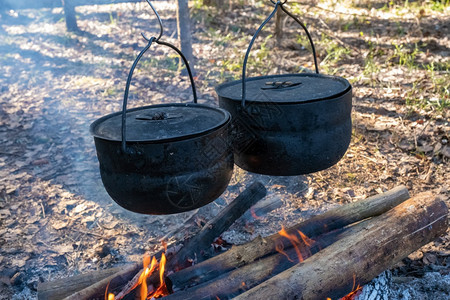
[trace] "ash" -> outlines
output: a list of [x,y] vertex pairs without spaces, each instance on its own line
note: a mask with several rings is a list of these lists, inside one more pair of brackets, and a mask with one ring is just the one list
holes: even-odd
[[391,271],[385,271],[368,284],[364,286],[362,291],[354,300],[394,300],[398,299],[407,300],[414,300],[419,299],[426,300],[430,299],[437,300],[446,300],[450,298],[450,274],[444,275],[438,272],[426,272],[422,278],[408,277],[397,277],[393,276]]

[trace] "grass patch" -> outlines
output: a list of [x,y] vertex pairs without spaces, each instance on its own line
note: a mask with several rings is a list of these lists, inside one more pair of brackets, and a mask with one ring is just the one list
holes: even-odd
[[154,68],[158,69],[159,70],[164,70],[172,72],[177,72],[179,68],[179,58],[177,55],[173,54],[174,55],[169,55],[164,57],[152,58],[142,58],[140,62],[139,63],[138,68],[140,71],[147,70]]
[[[417,108],[431,110],[444,111],[450,108],[450,83],[449,62],[446,62],[444,66],[440,64],[431,63],[426,65],[428,80],[420,79],[413,83],[413,88],[406,94],[406,105],[412,109]],[[439,68],[447,68],[444,70],[439,70]]]
[[389,57],[388,61],[392,61],[401,66],[405,66],[409,69],[415,69],[419,67],[419,66],[416,62],[416,60],[417,56],[422,52],[418,47],[416,43],[413,50],[411,50],[404,46],[404,44],[398,44],[394,42],[394,43],[391,44],[394,46],[394,51],[390,58]]

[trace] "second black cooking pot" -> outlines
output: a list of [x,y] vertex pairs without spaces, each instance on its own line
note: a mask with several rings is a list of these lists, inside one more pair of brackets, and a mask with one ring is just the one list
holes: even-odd
[[[263,174],[284,176],[305,174],[323,170],[337,163],[345,153],[350,143],[352,128],[351,120],[352,98],[352,87],[346,79],[339,77],[319,74],[314,46],[310,35],[303,24],[294,16],[288,12],[279,0],[271,15],[267,18],[254,35],[244,59],[242,79],[220,85],[216,89],[219,99],[219,105],[230,112],[233,118],[233,143],[235,163],[247,171]],[[316,73],[307,73],[265,76],[246,78],[246,66],[249,53],[257,35],[274,14],[279,7],[301,25],[308,36],[313,50]]]

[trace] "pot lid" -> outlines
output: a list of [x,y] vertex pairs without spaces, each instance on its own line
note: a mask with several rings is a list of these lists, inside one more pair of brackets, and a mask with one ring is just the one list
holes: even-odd
[[[352,88],[347,80],[340,77],[311,73],[294,74],[274,75],[246,78],[246,101],[287,103],[310,102],[338,97]],[[216,91],[219,97],[225,97],[237,101],[242,101],[242,80],[238,80],[223,84],[217,87]]]
[[[222,109],[199,104],[187,103],[189,104],[168,104],[154,105],[136,108],[128,110],[126,114],[126,141],[135,142],[160,142],[164,141],[184,139],[204,134],[214,130],[228,122],[231,117],[229,113]],[[118,112],[102,117],[91,124],[90,130],[92,135],[99,138],[115,141],[122,141],[122,112]]]

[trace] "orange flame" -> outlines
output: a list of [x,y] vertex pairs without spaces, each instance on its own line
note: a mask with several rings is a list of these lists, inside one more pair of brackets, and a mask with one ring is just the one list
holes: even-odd
[[[139,288],[139,296],[141,300],[156,298],[165,296],[169,294],[167,287],[164,280],[164,274],[166,261],[166,257],[163,252],[159,265],[155,256],[151,257],[148,255],[144,256],[143,264],[144,268],[139,278],[137,284],[133,288]],[[160,282],[160,286],[154,291],[149,292],[147,284],[147,278],[155,272],[158,267],[159,267]]]
[[161,244],[162,244],[165,251],[166,252],[167,252],[168,246],[167,242],[165,240],[161,240]]
[[[300,231],[297,230],[300,236],[300,240],[295,234],[291,234],[287,232],[283,226],[282,227],[282,228],[279,232],[280,235],[288,239],[294,247],[295,250],[298,258],[299,262],[302,262],[304,260],[304,256],[303,252],[307,251],[307,255],[308,257],[312,254],[310,253],[309,249],[314,242],[315,241],[309,238]],[[277,251],[287,256],[285,252],[281,250],[283,250],[283,248],[280,249],[277,244],[276,249]],[[288,258],[288,260],[293,261]]]
[[160,263],[159,265],[160,285],[155,292],[150,295],[150,298],[157,298],[166,296],[170,294],[168,291],[167,285],[166,285],[164,280],[164,276],[166,261],[166,257],[164,253],[163,253],[161,257]]
[[302,240],[305,244],[306,246],[311,247],[314,243],[315,241],[309,238],[304,234],[301,231],[297,230],[297,231],[299,234]]
[[[166,296],[170,294],[164,280],[164,275],[166,262],[166,258],[165,253],[162,253],[161,259],[159,265],[155,256],[151,256],[147,254],[144,255],[143,262],[143,269],[139,276],[137,282],[132,286],[130,290],[137,289],[136,294],[140,300],[145,300],[154,298],[158,298]],[[155,272],[159,266],[159,274],[160,284],[158,288],[154,292],[152,287],[150,294],[149,292],[147,283],[147,279]],[[108,293],[109,283],[108,284],[105,291],[105,300],[115,300],[116,296],[112,293]]]
[[362,289],[362,287],[358,284],[355,289],[356,281],[356,276],[357,275],[353,274],[353,284],[352,291],[348,294],[340,299],[343,300],[352,300],[359,294]]

